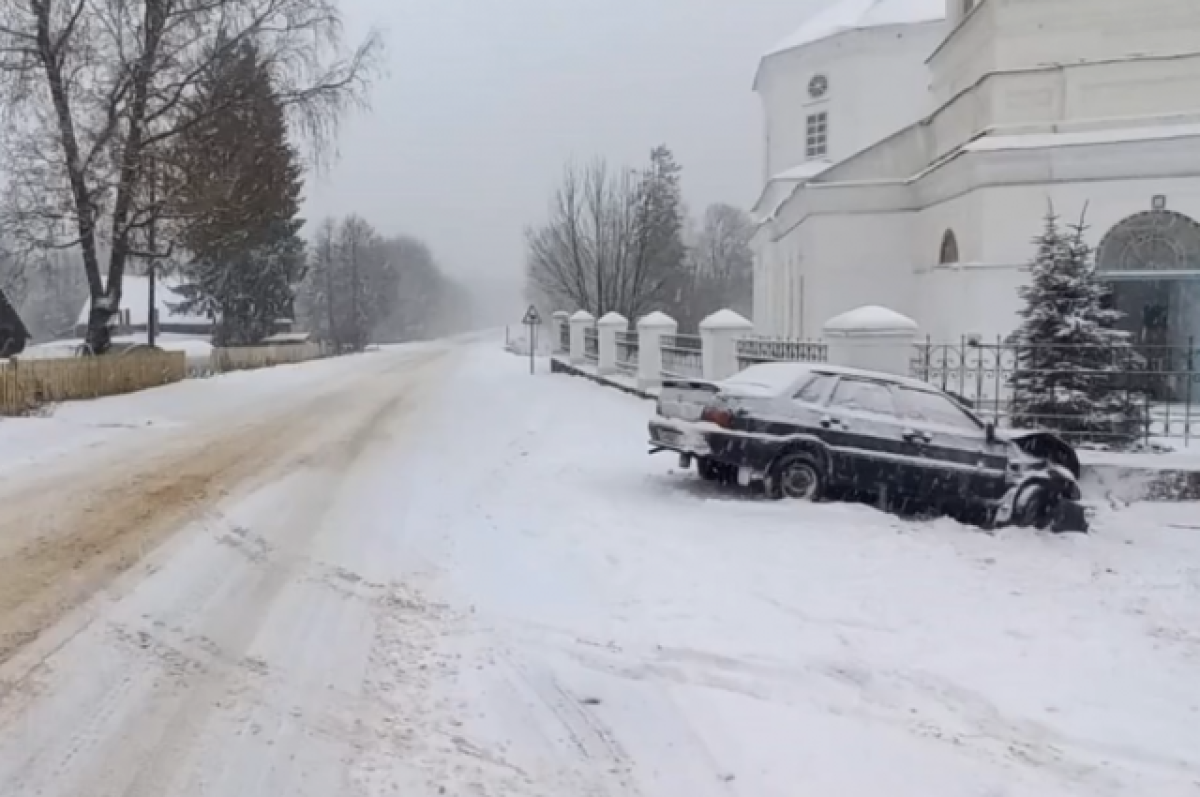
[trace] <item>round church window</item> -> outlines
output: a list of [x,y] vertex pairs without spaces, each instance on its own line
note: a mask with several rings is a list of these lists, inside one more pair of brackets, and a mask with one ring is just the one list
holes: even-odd
[[827,94],[829,87],[829,79],[824,75],[816,75],[811,79],[808,87],[808,91],[812,99],[821,99]]

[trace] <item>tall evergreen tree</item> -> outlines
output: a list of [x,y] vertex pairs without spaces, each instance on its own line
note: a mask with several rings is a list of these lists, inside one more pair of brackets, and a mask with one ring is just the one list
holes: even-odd
[[670,149],[663,144],[651,150],[649,167],[643,173],[638,192],[635,246],[640,267],[633,269],[631,275],[632,285],[626,292],[628,306],[620,309],[630,318],[636,318],[650,311],[655,303],[670,303],[679,298],[685,284],[687,248],[683,239],[685,213],[680,182],[682,170]]
[[1095,277],[1093,252],[1085,240],[1082,224],[1063,230],[1052,208],[1047,212],[1044,231],[1035,241],[1037,252],[1031,267],[1032,281],[1018,290],[1026,305],[1020,312],[1023,322],[1014,337],[1019,357],[1014,375],[1013,424],[1019,428],[1041,427],[1056,430],[1076,440],[1126,446],[1145,434],[1145,415],[1138,395],[1130,389],[1130,371],[1135,370],[1137,358],[1126,333],[1115,328],[1122,314],[1107,307],[1108,288]]
[[246,42],[225,59],[219,60],[202,85],[196,116],[198,122],[183,133],[175,151],[175,165],[182,182],[177,193],[183,228],[180,238],[188,259],[184,270],[187,280],[184,309],[209,315],[217,321],[214,342],[223,345],[252,344],[271,334],[277,320],[294,316],[294,288],[304,276],[304,245],[299,233],[303,223],[298,217],[303,181],[297,154],[289,143],[284,111],[273,89],[271,73],[252,43]]

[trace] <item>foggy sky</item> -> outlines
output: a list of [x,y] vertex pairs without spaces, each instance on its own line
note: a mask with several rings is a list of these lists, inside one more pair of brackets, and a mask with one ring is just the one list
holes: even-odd
[[759,104],[750,87],[759,54],[798,27],[812,11],[830,0],[341,0],[351,35],[373,23],[384,30],[388,46],[387,73],[373,89],[371,111],[346,120],[339,143],[340,159],[326,174],[308,179],[306,216],[311,220],[357,211],[384,234],[407,232],[425,238],[449,273],[475,281],[518,283],[523,267],[522,228],[541,219],[566,159],[604,155],[616,163],[641,163],[655,144],[668,143],[684,168],[684,193],[695,215],[709,202],[724,201],[747,207],[756,197],[761,159]]

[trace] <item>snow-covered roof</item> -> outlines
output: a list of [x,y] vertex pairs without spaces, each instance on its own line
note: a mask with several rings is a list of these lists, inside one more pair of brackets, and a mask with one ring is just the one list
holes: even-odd
[[[211,320],[205,316],[191,313],[179,312],[173,308],[186,299],[177,291],[182,281],[175,277],[163,276],[156,279],[155,303],[158,313],[158,324],[163,325],[172,324],[198,326],[211,325]],[[141,276],[125,276],[122,282],[121,311],[128,311],[130,326],[144,326],[148,324],[149,278]],[[87,324],[90,307],[90,301],[84,305],[79,314],[77,324],[82,325]]]
[[[813,179],[831,168],[834,164],[827,160],[814,160],[805,162],[776,174],[769,178],[752,209],[759,221],[772,218],[800,183],[804,183]],[[769,208],[763,207],[769,204]]]
[[851,31],[885,26],[926,23],[944,20],[946,16],[946,0],[839,0],[831,6],[813,16],[801,27],[763,55],[767,57]]
[[778,181],[782,182],[807,180],[815,177],[827,170],[833,165],[831,161],[825,160],[810,160],[771,176],[770,181]]
[[1182,138],[1200,137],[1200,124],[1176,124],[1129,128],[1115,128],[1070,132],[998,135],[984,136],[966,145],[964,149],[969,152],[978,152],[1082,146],[1166,140]]

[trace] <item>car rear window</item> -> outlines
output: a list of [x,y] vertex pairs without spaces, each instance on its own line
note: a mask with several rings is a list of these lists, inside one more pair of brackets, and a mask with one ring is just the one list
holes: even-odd
[[950,399],[938,393],[902,388],[901,392],[904,403],[903,413],[907,418],[947,427],[978,432],[980,428],[977,422]]
[[791,390],[808,371],[801,366],[789,363],[774,363],[751,366],[720,384],[735,387],[746,387],[755,388],[757,392],[773,395],[781,395]]
[[822,375],[817,375],[812,379],[796,394],[795,398],[800,401],[813,404],[819,404],[827,394],[831,383],[835,381],[833,377]]

